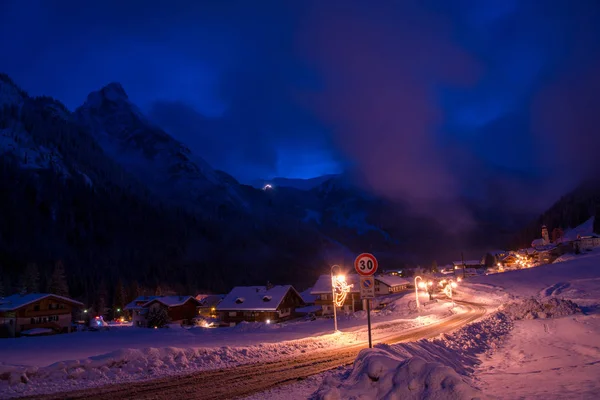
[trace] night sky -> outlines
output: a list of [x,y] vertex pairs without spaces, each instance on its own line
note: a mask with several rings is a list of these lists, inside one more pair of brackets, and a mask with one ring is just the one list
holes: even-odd
[[515,0],[333,1],[227,1],[150,1],[0,0],[0,71],[6,72],[31,95],[52,95],[73,110],[84,101],[88,93],[112,81],[121,82],[133,102],[139,105],[151,118],[217,168],[223,169],[242,181],[279,176],[307,178],[352,168],[373,191],[390,197],[408,199],[416,206],[451,202],[462,196],[521,209],[538,211],[552,203],[585,176],[598,170],[600,135],[600,2],[593,0],[519,1]]

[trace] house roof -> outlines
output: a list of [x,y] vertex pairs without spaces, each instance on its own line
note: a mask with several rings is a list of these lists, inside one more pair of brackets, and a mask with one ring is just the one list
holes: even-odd
[[191,296],[140,296],[128,304],[124,308],[124,310],[140,310],[147,307],[152,301],[157,301],[163,304],[168,307],[173,307],[180,306],[184,304],[191,299],[195,302],[199,304],[199,302],[195,297]]
[[59,296],[54,294],[42,293],[31,293],[24,295],[16,294],[0,299],[0,311],[12,311],[18,309],[46,298],[51,297],[55,298],[74,305],[83,306],[83,303],[77,301],[67,297]]
[[200,305],[204,307],[212,307],[216,306],[223,300],[226,295],[222,294],[217,294],[215,295],[198,295],[197,294],[196,299],[200,301]]
[[312,288],[310,288],[300,293],[300,294],[304,302],[308,304],[314,303],[317,299],[319,297],[318,294],[311,294]]
[[535,248],[539,247],[544,246],[546,245],[546,241],[542,238],[537,238],[532,241],[531,246]]
[[390,287],[399,286],[409,285],[411,282],[408,280],[397,276],[383,275],[381,276],[375,276],[375,280],[379,281]]
[[149,301],[142,306],[144,308],[148,307],[152,302],[158,302],[168,307],[174,307],[181,306],[191,300],[198,305],[201,303],[193,296],[160,296],[156,298]]
[[235,287],[225,297],[217,307],[218,311],[235,310],[276,311],[288,292],[293,291],[300,297],[300,294],[290,285],[274,286],[267,290],[266,286],[255,286]]
[[138,297],[124,307],[124,310],[138,310],[142,308],[144,304],[161,296],[138,296]]
[[[310,293],[313,294],[317,294],[332,293],[332,288],[331,275],[321,275],[313,287]],[[353,285],[350,290],[350,293],[359,293],[360,289],[359,282],[360,284],[359,274],[347,274],[346,277],[346,281],[349,285]]]
[[568,230],[564,232],[562,239],[561,237],[561,242],[565,242],[572,241],[576,240],[578,236],[588,236],[594,234],[594,227],[595,217],[590,217],[587,221],[576,227]]

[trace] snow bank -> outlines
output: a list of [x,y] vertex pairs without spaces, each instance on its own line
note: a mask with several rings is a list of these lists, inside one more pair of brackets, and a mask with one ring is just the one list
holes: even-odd
[[514,320],[531,319],[538,319],[555,318],[581,313],[579,306],[570,300],[565,300],[553,297],[545,300],[538,300],[534,298],[527,299],[522,301],[509,303],[500,308]]
[[154,378],[198,371],[224,368],[244,364],[277,360],[328,347],[337,342],[345,340],[342,334],[332,334],[318,339],[309,339],[244,347],[196,348],[178,348],[174,347],[133,349],[123,349],[104,354],[83,359],[58,362],[45,367],[17,366],[0,364],[0,397],[6,398],[43,393],[48,393],[94,387],[115,383]]
[[362,350],[354,364],[354,368],[343,384],[339,385],[334,378],[325,380],[313,398],[321,400],[338,400],[351,398],[362,399],[427,399],[431,400],[440,399],[474,399],[479,398],[479,392],[466,383],[453,369],[436,362],[428,362],[419,357],[401,359],[382,348]]
[[434,339],[390,345],[378,345],[371,349],[365,349],[359,354],[352,368],[346,376],[340,377],[332,376],[325,379],[313,397],[316,400],[330,400],[350,398],[363,399],[470,399],[483,397],[481,392],[472,387],[468,377],[480,362],[477,355],[494,351],[513,326],[511,319],[505,313],[497,312],[479,321],[464,327],[451,334],[446,334]]

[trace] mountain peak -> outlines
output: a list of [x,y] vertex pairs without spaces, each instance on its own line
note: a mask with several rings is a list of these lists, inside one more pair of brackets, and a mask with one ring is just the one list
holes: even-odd
[[92,108],[98,108],[107,102],[112,103],[124,104],[129,104],[130,102],[127,94],[120,83],[116,82],[112,82],[101,88],[100,90],[91,92],[88,96],[85,105]]
[[116,82],[111,82],[102,88],[100,91],[107,99],[115,101],[121,99],[128,100],[128,96],[123,87],[120,83]]

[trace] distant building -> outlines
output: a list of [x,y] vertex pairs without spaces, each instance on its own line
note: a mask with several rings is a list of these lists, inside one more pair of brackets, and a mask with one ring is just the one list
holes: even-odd
[[[331,275],[321,275],[311,290],[311,294],[319,296],[315,303],[317,305],[321,306],[323,311],[323,315],[333,314],[333,304],[332,281]],[[338,307],[342,312],[351,313],[364,309],[360,296],[360,280],[358,274],[349,274],[345,276],[347,285],[351,285],[350,290],[342,306]]]
[[224,298],[217,307],[217,311],[222,322],[231,326],[243,321],[252,322],[277,322],[288,319],[296,316],[296,308],[306,306],[300,295],[290,284],[284,286],[258,286],[236,287],[228,294]]
[[37,293],[23,295],[17,294],[4,298],[0,299],[0,337],[12,337],[24,335],[46,334],[57,333],[66,333],[71,331],[71,326],[74,310],[83,307],[82,303],[69,298],[52,294]]
[[593,234],[577,237],[576,242],[579,247],[580,251],[590,250],[594,248],[600,247],[600,236],[594,233],[591,233]]
[[192,324],[192,320],[198,315],[198,308],[201,303],[192,296],[142,296],[137,298],[126,306],[124,309],[133,313],[132,318],[132,322],[134,326],[143,327],[148,327],[148,315],[153,310],[161,308],[165,310],[168,316],[170,323],[179,324]]
[[384,275],[375,276],[375,283],[374,281],[376,295],[387,295],[393,293],[397,293],[402,291],[408,289],[411,283],[409,280],[396,276]]
[[198,315],[207,318],[211,318],[216,319],[218,316],[217,307],[220,303],[225,297],[225,295],[220,294],[218,295],[197,295],[195,300],[198,300],[200,304],[198,308]]

